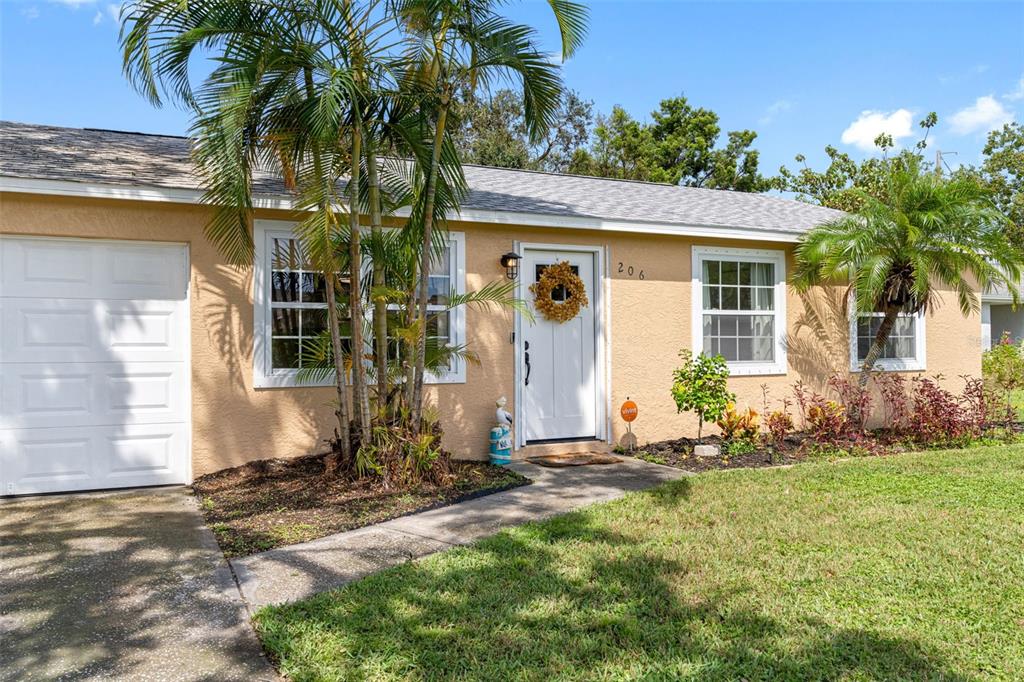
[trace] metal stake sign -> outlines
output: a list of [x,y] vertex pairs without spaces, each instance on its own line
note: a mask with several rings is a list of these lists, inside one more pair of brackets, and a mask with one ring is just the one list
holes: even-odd
[[636,448],[637,440],[631,429],[631,424],[638,416],[638,407],[636,403],[630,400],[628,396],[626,400],[622,405],[620,409],[620,414],[627,426],[627,432],[620,441],[620,445],[631,452]]

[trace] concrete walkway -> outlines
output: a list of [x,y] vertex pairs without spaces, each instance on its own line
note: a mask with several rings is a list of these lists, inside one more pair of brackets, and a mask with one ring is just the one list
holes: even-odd
[[375,525],[237,559],[230,560],[245,599],[253,610],[264,605],[302,599],[401,563],[457,545],[466,544],[497,533],[502,528],[545,519],[590,504],[615,499],[630,491],[645,489],[685,475],[682,471],[625,457],[620,464],[559,468],[547,468],[520,462],[510,466],[535,482],[529,485],[451,506],[411,515]]
[[277,675],[262,654],[231,572],[187,488],[0,500],[0,680],[114,679],[153,680],[277,680]]

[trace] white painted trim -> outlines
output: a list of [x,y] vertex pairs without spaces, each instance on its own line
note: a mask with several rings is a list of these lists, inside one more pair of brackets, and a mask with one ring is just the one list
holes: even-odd
[[[520,313],[516,311],[513,315],[513,370],[514,430],[513,449],[518,450],[525,445],[525,431],[523,417],[525,412],[522,383],[523,379],[521,369],[524,363],[522,343],[524,322]],[[518,267],[519,275],[516,281],[515,294],[518,300],[527,301],[525,295],[527,288],[524,284],[524,271],[521,260]],[[513,240],[513,252],[525,258],[522,241],[518,240]]]
[[[466,293],[466,255],[465,236],[463,232],[448,231],[448,237],[455,245],[455,253],[451,254],[455,262],[452,271],[453,282],[457,294],[462,295]],[[425,375],[425,384],[465,384],[467,379],[467,363],[460,359],[453,370],[441,375],[429,373]],[[451,327],[449,331],[453,345],[467,344],[466,317],[466,306],[462,305],[451,310]]]
[[981,308],[981,348],[983,352],[992,349],[991,312],[992,303],[987,302],[983,302]]
[[[609,444],[613,444],[612,414],[613,416],[612,354],[613,350],[612,303],[612,281],[609,268],[602,268],[602,277],[605,299],[605,360],[604,367],[606,387],[605,439]],[[606,244],[603,249],[604,263],[611,263],[610,247]]]
[[[923,311],[916,314],[915,343],[915,359],[902,359],[890,358],[877,360],[873,368],[876,371],[926,371],[926,317]],[[848,350],[850,371],[856,373],[861,371],[860,363],[858,358],[857,337],[857,320],[859,316],[869,314],[857,312],[854,295],[851,293],[848,303]],[[881,317],[883,313],[874,313],[870,316]],[[900,317],[904,317],[908,314],[901,313]]]
[[[275,236],[294,237],[294,222],[257,219],[254,223],[254,236],[255,258],[253,272],[253,290],[254,318],[253,335],[253,386],[257,389],[282,388],[303,388],[333,386],[333,377],[314,382],[310,381],[304,382],[298,380],[298,370],[272,370],[268,330],[270,309],[267,293],[270,289],[269,271],[267,267],[267,259],[269,252],[269,240]],[[455,247],[452,256],[454,260],[453,281],[457,294],[464,294],[466,289],[465,242],[465,233],[449,231],[448,235]],[[428,384],[457,384],[466,382],[466,362],[459,360],[455,370],[444,375],[427,374],[424,381]],[[459,306],[451,312],[451,335],[453,344],[466,343],[465,306]]]
[[[595,439],[610,442],[611,437],[610,422],[610,379],[611,369],[610,346],[611,330],[606,311],[610,306],[606,298],[606,281],[608,277],[605,264],[605,246],[572,245],[545,243],[525,243],[515,240],[513,250],[525,258],[527,251],[563,251],[592,254],[594,258],[594,279],[597,284],[594,288],[595,360],[596,394]],[[522,386],[523,349],[522,316],[518,311],[514,317],[515,342],[514,361],[515,407],[515,428],[514,449],[525,447],[525,409]],[[524,271],[521,267],[516,289],[517,298],[527,300],[528,291]],[[608,367],[608,376],[598,369]]]
[[703,351],[703,322],[702,261],[706,259],[735,259],[748,262],[771,263],[775,265],[774,303],[775,361],[770,363],[756,362],[729,362],[728,366],[731,374],[735,376],[768,375],[786,375],[788,367],[786,340],[787,329],[786,304],[787,295],[786,284],[786,253],[782,250],[745,249],[724,247],[693,246],[691,250],[691,328],[693,353],[698,354]]
[[[801,235],[786,231],[715,225],[663,223],[639,220],[611,220],[594,217],[554,215],[529,212],[504,211],[465,208],[448,216],[449,220],[456,221],[523,226],[695,237],[751,240],[786,243],[796,243]],[[0,176],[0,192],[14,192],[35,194],[172,203],[201,204],[203,195],[200,190],[33,179]],[[289,196],[260,195],[253,198],[255,208],[293,210],[295,205]],[[407,217],[410,211],[406,208],[393,212],[394,217]]]
[[193,460],[193,385],[192,362],[192,277],[190,244],[181,244],[184,253],[186,284],[185,298],[186,310],[185,358],[188,393],[186,403],[187,435],[187,460],[186,479],[189,484],[194,481]]
[[[20,178],[0,176],[0,192],[13,192],[45,195],[171,203],[194,204],[202,204],[203,192],[184,188],[167,188],[152,186],[139,186]],[[290,209],[294,206],[290,197],[263,195],[254,197],[254,207],[266,209]]]

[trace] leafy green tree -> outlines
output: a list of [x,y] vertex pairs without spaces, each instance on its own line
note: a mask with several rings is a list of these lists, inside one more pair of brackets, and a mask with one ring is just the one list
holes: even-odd
[[578,150],[572,159],[568,171],[574,174],[634,180],[648,180],[653,170],[653,145],[648,128],[634,119],[621,107],[615,106],[609,116],[598,116],[590,150]]
[[974,177],[992,193],[993,200],[1010,221],[1009,232],[1011,238],[1018,247],[1024,248],[1024,125],[1017,123],[1010,123],[999,129],[989,133],[983,152],[984,159],[980,167],[971,166],[958,169],[957,173]]
[[671,393],[678,412],[691,411],[698,416],[698,442],[702,441],[702,427],[705,422],[713,422],[721,418],[735,400],[735,395],[728,391],[727,383],[729,372],[725,359],[721,355],[711,356],[702,353],[695,357],[690,349],[683,349],[679,354],[683,364],[674,371]]
[[906,166],[911,163],[925,167],[921,154],[926,149],[928,134],[938,121],[936,114],[932,111],[918,124],[924,131],[924,136],[912,147],[889,157],[889,151],[895,147],[891,136],[883,133],[876,138],[875,144],[884,154],[880,157],[869,157],[858,162],[849,155],[830,145],[824,149],[830,164],[822,171],[817,171],[808,166],[804,154],[798,154],[794,159],[804,167],[793,171],[784,166],[780,167],[779,175],[767,180],[771,189],[794,193],[798,199],[845,211],[856,211],[862,206],[864,196],[881,197],[885,195],[890,169],[895,166]]
[[522,95],[504,87],[487,98],[461,97],[457,113],[458,125],[451,133],[463,162],[496,167],[565,172],[576,150],[587,144],[593,119],[592,102],[584,100],[574,91],[566,90],[563,94],[552,124],[539,141],[531,142],[525,120]]
[[758,173],[759,153],[751,147],[758,136],[749,130],[727,132],[725,146],[718,147],[721,131],[718,114],[708,109],[693,107],[684,96],[663,100],[652,115],[652,122],[647,124],[636,121],[621,107],[615,106],[608,117],[599,117],[590,149],[577,153],[569,169],[573,173],[703,187],[747,191],[761,191],[767,187],[766,180]]
[[864,387],[900,313],[930,311],[942,302],[941,287],[952,289],[964,316],[981,307],[974,287],[1017,282],[1020,276],[1020,255],[1007,239],[1003,229],[1005,220],[979,183],[963,178],[946,179],[924,170],[915,158],[909,158],[906,164],[890,164],[880,188],[872,193],[862,188],[850,189],[860,207],[853,213],[811,230],[802,237],[796,251],[795,285],[801,292],[825,283],[848,283],[858,312],[885,314],[863,363],[859,383]]

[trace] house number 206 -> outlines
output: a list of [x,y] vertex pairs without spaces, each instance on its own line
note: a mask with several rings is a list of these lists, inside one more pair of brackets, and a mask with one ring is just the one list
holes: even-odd
[[641,280],[645,280],[645,274],[643,269],[636,270],[633,265],[627,265],[622,262],[618,262],[618,267],[617,272],[621,274],[625,274],[629,277],[637,276]]

